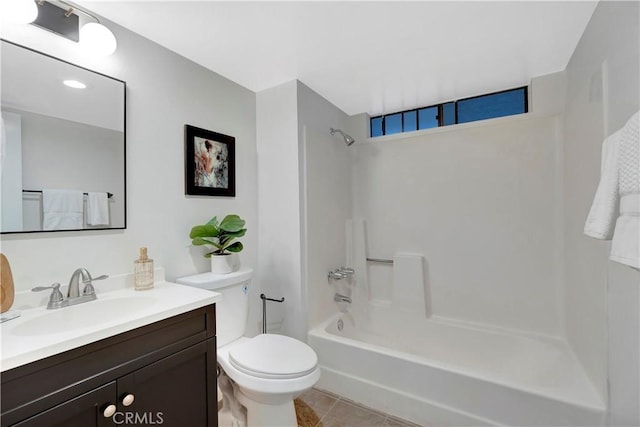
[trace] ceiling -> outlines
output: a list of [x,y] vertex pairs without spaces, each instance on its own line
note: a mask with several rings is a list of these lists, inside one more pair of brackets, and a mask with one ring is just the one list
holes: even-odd
[[375,115],[526,85],[534,77],[564,70],[596,6],[597,1],[512,1],[508,2],[460,1],[373,1],[312,2],[308,1],[267,2],[227,1],[106,1],[84,0],[79,2],[92,11],[168,48],[255,92],[298,79],[350,115],[365,112]]

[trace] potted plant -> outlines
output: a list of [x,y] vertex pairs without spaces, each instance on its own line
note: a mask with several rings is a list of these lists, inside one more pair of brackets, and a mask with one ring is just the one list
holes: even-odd
[[205,253],[205,258],[211,258],[211,271],[215,273],[222,274],[230,273],[233,269],[234,263],[231,256],[232,253],[237,253],[243,250],[243,244],[235,239],[244,236],[247,230],[244,227],[245,221],[235,214],[229,214],[219,223],[216,215],[204,225],[197,225],[192,228],[189,236],[192,240],[192,244],[196,246],[212,246],[215,250]]

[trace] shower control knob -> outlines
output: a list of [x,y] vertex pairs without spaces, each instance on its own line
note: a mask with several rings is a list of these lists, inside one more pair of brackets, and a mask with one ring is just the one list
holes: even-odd
[[135,397],[133,394],[129,393],[127,393],[121,398],[122,405],[126,407],[132,405],[135,399]]
[[103,411],[103,415],[105,418],[109,418],[113,416],[115,414],[117,407],[116,409],[116,405],[112,404],[110,404],[106,406]]
[[330,283],[335,280],[340,280],[346,277],[346,275],[338,270],[334,270],[336,271],[330,271],[328,274],[328,282]]

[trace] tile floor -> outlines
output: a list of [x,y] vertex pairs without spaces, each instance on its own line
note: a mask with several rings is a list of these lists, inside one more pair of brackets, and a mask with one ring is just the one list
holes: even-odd
[[[305,427],[417,427],[421,426],[388,415],[360,405],[345,398],[326,392],[315,389],[311,389],[298,398],[304,402],[315,412],[320,421],[316,426],[302,426]],[[232,423],[229,412],[224,411],[219,411],[219,427],[232,427]]]
[[367,427],[421,427],[403,420],[398,419],[372,409],[364,407],[342,397],[315,389],[311,389],[298,398],[313,409],[320,420],[321,427],[356,427],[360,426]]

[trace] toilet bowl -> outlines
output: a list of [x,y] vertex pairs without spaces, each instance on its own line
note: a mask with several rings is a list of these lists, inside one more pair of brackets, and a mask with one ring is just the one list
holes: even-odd
[[[234,385],[221,388],[225,402],[229,402],[238,425],[284,427],[297,425],[294,403],[295,398],[312,387],[320,379],[320,370],[317,356],[312,348],[300,341],[287,336],[274,334],[262,334],[251,338],[243,336],[245,330],[248,311],[248,300],[250,279],[252,275],[252,269],[244,269],[237,272],[222,275],[207,273],[177,279],[178,283],[207,289],[221,293],[223,297],[221,302],[216,305],[217,353],[217,362],[225,377],[225,381],[230,380]],[[237,401],[246,409],[246,419],[243,411],[237,410]]]
[[315,352],[307,345],[290,337],[272,334],[265,334],[250,338],[243,337],[218,349],[218,363],[227,375],[237,386],[235,397],[247,409],[247,426],[296,426],[297,422],[293,400],[302,393],[312,387],[320,379],[320,370]]

